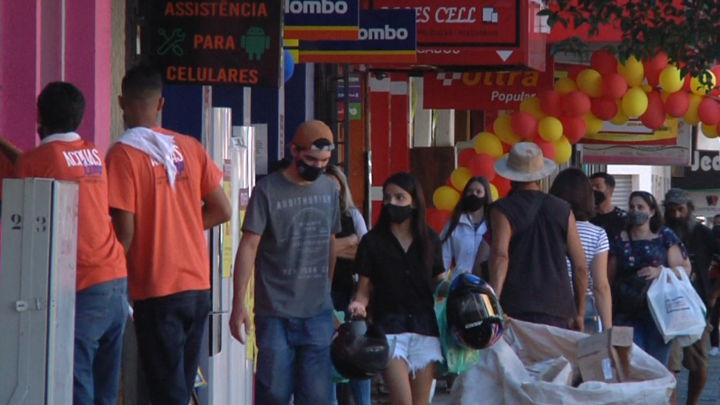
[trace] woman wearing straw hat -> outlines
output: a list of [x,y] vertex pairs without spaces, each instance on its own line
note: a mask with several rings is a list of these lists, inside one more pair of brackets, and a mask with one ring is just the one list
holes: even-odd
[[[489,264],[491,284],[500,300],[506,314],[516,319],[563,328],[571,328],[582,331],[588,270],[574,216],[568,203],[541,191],[538,183],[557,169],[555,163],[543,157],[541,149],[533,143],[522,142],[514,145],[507,157],[495,162],[496,174],[511,180],[512,193],[492,206],[490,213],[492,236],[492,246]],[[574,298],[565,257],[570,257],[573,272],[572,283],[575,291]]]

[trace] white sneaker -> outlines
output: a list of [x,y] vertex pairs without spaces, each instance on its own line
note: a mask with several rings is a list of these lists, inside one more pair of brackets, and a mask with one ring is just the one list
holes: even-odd
[[709,355],[712,356],[716,356],[720,355],[720,348],[716,347],[712,347],[710,351],[709,350]]

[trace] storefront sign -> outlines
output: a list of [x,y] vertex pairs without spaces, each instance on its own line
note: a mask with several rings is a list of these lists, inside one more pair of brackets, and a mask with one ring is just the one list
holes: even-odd
[[167,82],[175,84],[210,85],[228,85],[248,87],[280,87],[280,68],[282,5],[279,1],[257,0],[189,1],[153,0],[140,2],[141,12],[147,22],[142,32],[142,57],[161,69]]
[[416,58],[416,34],[415,13],[411,10],[360,10],[360,19],[359,39],[354,41],[300,41],[299,63],[414,63]]
[[541,72],[529,71],[497,72],[460,72],[426,73],[423,78],[423,109],[453,109],[476,110],[518,110],[522,99],[535,96],[542,91],[553,89],[554,75],[552,70]]
[[720,152],[716,151],[712,152],[708,151],[694,151],[691,165],[683,168],[682,176],[672,176],[672,186],[689,190],[696,189],[720,189]]
[[[583,164],[616,164],[684,166],[690,164],[692,145],[692,127],[682,121],[674,120],[672,127],[677,128],[676,137],[671,139],[672,144],[648,144],[627,142],[583,144],[578,146]],[[625,137],[636,137],[644,135],[623,135],[613,138],[621,140]]]
[[359,29],[359,5],[358,0],[285,0],[284,38],[289,39],[314,40],[322,40],[330,38],[340,40],[357,40]]
[[630,119],[626,124],[620,125],[615,125],[609,122],[604,122],[602,129],[598,134],[585,136],[580,142],[584,144],[588,144],[641,145],[649,146],[668,145],[675,145],[678,134],[678,127],[682,121],[674,118],[668,118],[662,127],[655,131],[644,126],[639,119]]

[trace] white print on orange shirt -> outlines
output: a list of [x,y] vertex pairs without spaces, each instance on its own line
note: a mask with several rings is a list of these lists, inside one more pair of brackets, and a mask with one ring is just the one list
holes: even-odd
[[[177,145],[173,145],[174,151],[171,157],[177,169],[177,174],[178,176],[182,174],[185,168],[184,157],[180,151],[180,149]],[[162,165],[151,158],[151,162],[153,167]]]

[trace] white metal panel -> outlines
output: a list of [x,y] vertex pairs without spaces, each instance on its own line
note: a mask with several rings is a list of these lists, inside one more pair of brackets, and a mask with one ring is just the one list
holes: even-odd
[[614,190],[611,200],[612,204],[622,209],[627,210],[628,208],[629,197],[633,189],[633,175],[613,175],[616,184]]

